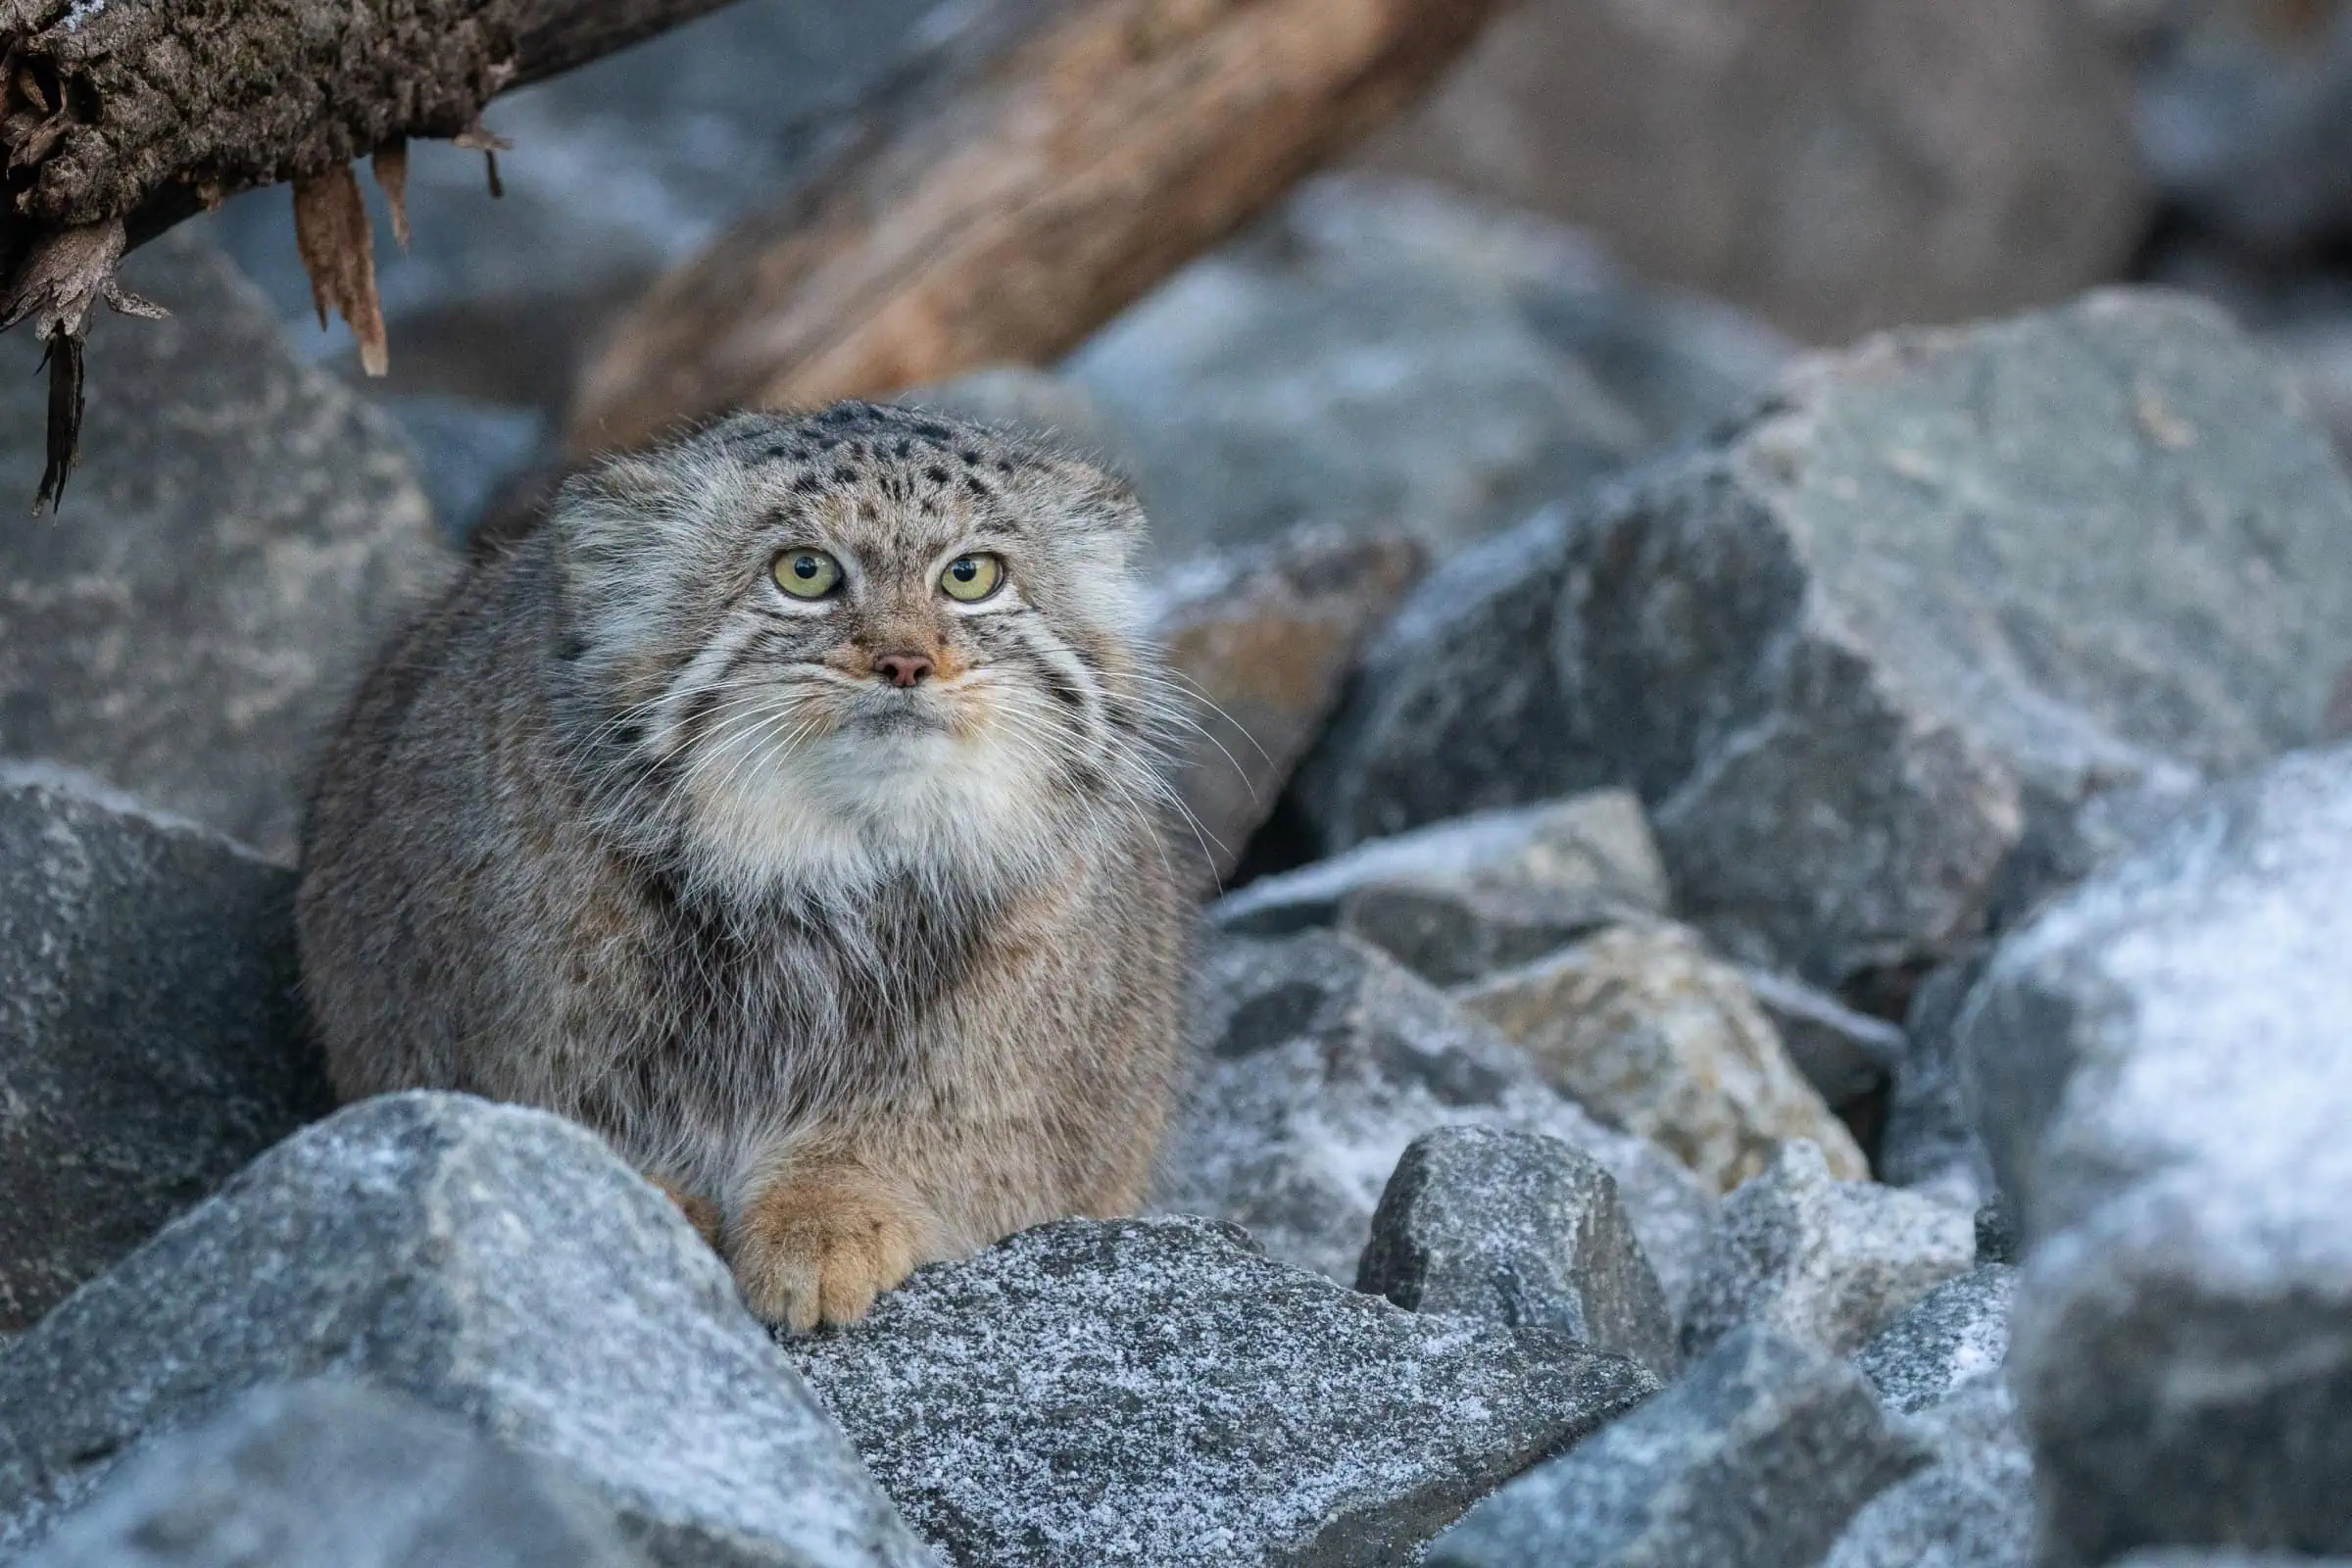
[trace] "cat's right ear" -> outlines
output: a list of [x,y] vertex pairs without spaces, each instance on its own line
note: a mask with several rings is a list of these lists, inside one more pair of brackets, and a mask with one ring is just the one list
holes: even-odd
[[651,572],[660,574],[663,556],[689,554],[699,531],[708,526],[713,508],[724,508],[740,485],[738,466],[719,453],[675,448],[649,454],[618,454],[568,478],[561,489],[552,514],[567,572],[581,589],[594,592],[613,577],[625,578],[641,589]]

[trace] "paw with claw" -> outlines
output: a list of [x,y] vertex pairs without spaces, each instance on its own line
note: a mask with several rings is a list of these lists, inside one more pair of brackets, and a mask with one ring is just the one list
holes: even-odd
[[858,1167],[832,1166],[785,1173],[747,1203],[730,1231],[728,1251],[740,1290],[754,1314],[792,1333],[805,1333],[819,1324],[849,1323],[864,1315],[878,1293],[897,1285],[925,1257],[925,1215],[901,1194]]

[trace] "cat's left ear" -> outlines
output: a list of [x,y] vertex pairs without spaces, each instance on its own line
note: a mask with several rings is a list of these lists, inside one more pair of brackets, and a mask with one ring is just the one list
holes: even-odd
[[1065,518],[1073,530],[1089,536],[1124,565],[1141,544],[1148,524],[1133,483],[1115,470],[1091,463],[1065,459],[1056,476],[1060,481]]

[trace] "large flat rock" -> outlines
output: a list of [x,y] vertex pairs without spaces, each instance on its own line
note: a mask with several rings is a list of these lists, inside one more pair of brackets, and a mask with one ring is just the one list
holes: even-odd
[[332,1107],[331,1090],[302,1018],[292,922],[293,874],[216,833],[146,809],[85,777],[39,765],[0,762],[0,1329],[23,1328],[278,1140]]
[[[100,316],[89,336],[82,453],[57,516],[15,520],[0,533],[0,754],[43,758],[85,768],[150,802],[290,859],[307,770],[380,636],[449,569],[404,439],[389,419],[328,376],[294,360],[261,298],[215,247],[183,229],[131,256],[124,282],[174,313],[162,322]],[[29,506],[41,470],[46,392],[33,370],[42,351],[26,332],[0,339],[0,505]]]
[[2352,656],[2352,483],[2279,373],[2214,310],[2163,294],[2111,292],[2057,311],[1956,331],[1893,335],[1793,370],[1775,400],[1713,445],[1652,467],[1581,510],[1548,512],[1435,573],[1368,655],[1364,675],[1298,786],[1306,814],[1332,850],[1458,813],[1610,783],[1632,784],[1645,800],[1684,914],[1737,956],[1836,985],[1931,961],[2033,892],[2079,874],[2208,772],[2234,771],[2319,734],[2331,681]]
[[1960,1052],[1978,1120],[2030,1250],[2013,1311],[2011,1373],[2040,1468],[2045,1532],[2060,1552],[2096,1562],[2138,1544],[2231,1544],[2352,1551],[2352,1502],[2341,1461],[2352,1441],[2352,1240],[2343,1201],[2352,1180],[2352,745],[2297,755],[2215,794],[2142,852],[2094,877],[2009,939],[1996,954],[1961,1018]]
[[1482,1494],[1551,1451],[1581,1441],[1657,1387],[1633,1361],[1582,1350],[1561,1336],[1416,1315],[1266,1257],[1233,1227],[1196,1218],[1060,1222],[1022,1233],[965,1263],[930,1266],[880,1300],[864,1322],[795,1346],[802,1368],[908,1518],[958,1565],[1279,1563],[1307,1568],[1363,1568],[1418,1562],[1420,1544]]
[[0,1554],[32,1546],[144,1443],[218,1415],[251,1388],[332,1373],[363,1378],[456,1416],[587,1488],[653,1560],[678,1568],[915,1568],[922,1552],[770,1339],[742,1307],[727,1270],[662,1194],[627,1169],[594,1134],[547,1114],[458,1096],[415,1093],[368,1100],[290,1139],[52,1313],[0,1356]]

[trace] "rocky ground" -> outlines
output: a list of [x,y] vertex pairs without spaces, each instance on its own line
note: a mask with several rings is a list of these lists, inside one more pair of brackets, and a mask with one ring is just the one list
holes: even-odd
[[[1176,778],[1201,825],[1192,1082],[1147,1215],[1048,1225],[918,1275],[852,1328],[779,1342],[744,1312],[723,1264],[596,1138],[542,1113],[425,1093],[334,1108],[293,995],[289,858],[305,765],[377,631],[444,573],[494,474],[542,439],[548,368],[520,337],[488,404],[368,403],[283,344],[270,301],[201,233],[139,252],[128,280],[179,314],[92,337],[86,451],[63,518],[0,534],[0,1559],[61,1564],[1464,1565],[1743,1568],[2283,1568],[2352,1553],[2352,494],[2323,387],[2278,313],[2140,288],[1810,354],[1738,311],[1626,276],[1572,230],[1439,187],[1363,170],[1307,185],[1263,227],[1188,269],[1054,369],[991,369],[911,397],[1062,438],[1130,467],[1157,517],[1158,633],[1214,710]],[[2181,139],[2155,185],[2243,257],[2328,226],[2331,121],[2265,76],[2262,42],[2120,0],[2094,15],[2134,37]],[[694,74],[641,100],[550,89],[528,103],[547,138],[683,160],[644,184],[708,232],[743,181],[787,180],[793,144],[746,172],[740,82]],[[557,246],[518,324],[551,340],[680,243],[652,209],[614,202],[600,245]],[[1953,83],[2016,111],[2011,159],[1922,180],[1998,209],[2042,142],[2098,165],[2123,112],[2103,97],[2034,122],[2042,66]],[[493,270],[447,237],[392,316],[462,347],[501,313]],[[889,56],[857,30],[785,40],[813,63],[766,107],[780,132]],[[1375,160],[1424,172],[1486,147],[1443,99]],[[0,411],[0,489],[30,495],[42,409],[26,372]],[[2114,248],[2113,206],[2041,233],[2043,269]],[[2295,130],[2240,145],[2210,133],[2230,90]],[[1790,259],[1731,245],[1758,272],[1693,278],[1770,304]],[[702,24],[749,52],[783,12],[752,4]],[[459,195],[418,167],[418,233]],[[268,227],[249,206],[225,222],[242,255]],[[2258,174],[2304,205],[2239,201]],[[528,200],[501,222],[569,222]]]

